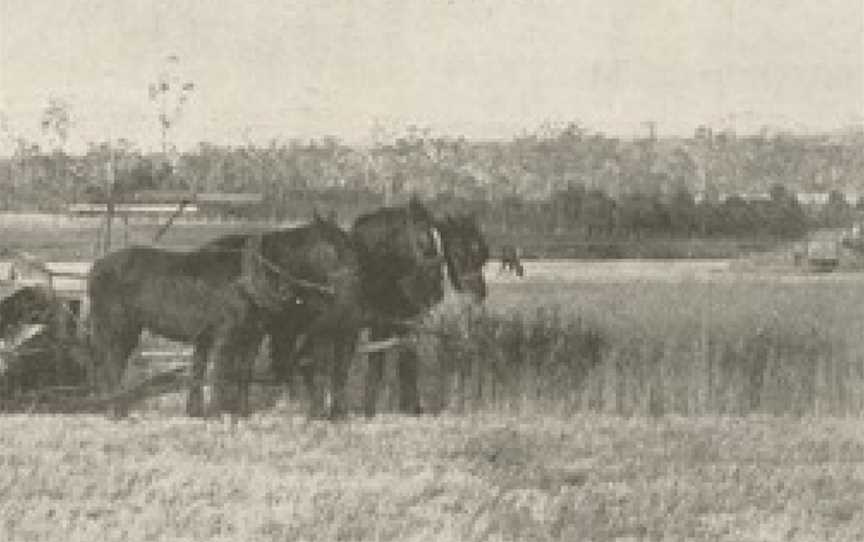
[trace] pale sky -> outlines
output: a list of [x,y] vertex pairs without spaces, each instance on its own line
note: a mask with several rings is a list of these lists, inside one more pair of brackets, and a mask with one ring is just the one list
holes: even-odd
[[864,2],[853,0],[591,0],[548,1],[464,0],[441,1],[137,0],[0,0],[0,107],[12,133],[37,138],[40,113],[53,95],[69,102],[74,119],[69,146],[80,148],[84,141],[125,137],[149,149],[157,143],[156,113],[147,91],[171,54],[178,55],[177,72],[197,85],[172,136],[181,147],[201,140],[222,143],[335,135],[351,141],[367,139],[375,121],[394,130],[413,123],[446,134],[502,139],[545,122],[578,121],[589,128],[623,136],[645,133],[644,121],[655,120],[660,134],[691,134],[697,124],[730,125],[734,120],[742,132],[764,124],[801,130],[832,130],[861,121],[864,110]]

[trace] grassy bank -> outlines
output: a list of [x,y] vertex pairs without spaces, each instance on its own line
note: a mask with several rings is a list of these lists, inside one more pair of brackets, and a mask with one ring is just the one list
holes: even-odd
[[231,431],[219,423],[167,418],[145,418],[120,424],[95,417],[0,417],[0,537],[4,540],[133,541],[144,540],[503,540],[618,540],[675,539],[725,541],[756,540],[860,540],[864,535],[864,476],[864,441],[856,423],[826,420],[674,418],[652,421],[590,416],[569,418],[480,416],[409,419],[389,418],[336,425],[309,423],[272,414],[255,418]]

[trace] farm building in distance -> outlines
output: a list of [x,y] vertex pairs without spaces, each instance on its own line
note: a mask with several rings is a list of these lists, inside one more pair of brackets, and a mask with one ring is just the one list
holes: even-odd
[[[151,191],[138,191],[114,204],[114,214],[121,216],[169,216],[178,212],[182,204],[182,212],[186,214],[198,214],[214,216],[244,216],[260,208],[264,200],[262,193],[199,192],[195,193],[183,191],[155,190]],[[91,203],[75,203],[67,206],[67,213],[76,216],[93,216],[104,215],[108,209],[108,204],[104,202],[95,202]]]
[[[807,206],[823,206],[828,204],[831,199],[831,191],[799,191],[794,194],[797,202],[802,205]],[[771,201],[771,194],[768,192],[741,192],[737,193],[715,192],[714,198],[719,204],[732,197],[738,197],[747,202],[764,201]],[[839,193],[849,205],[856,206],[861,201],[862,195],[856,191],[840,191]],[[709,198],[708,191],[700,190],[694,193],[694,202],[699,203]]]

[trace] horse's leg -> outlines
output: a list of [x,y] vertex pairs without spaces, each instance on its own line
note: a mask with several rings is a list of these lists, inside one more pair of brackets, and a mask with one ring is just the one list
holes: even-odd
[[296,337],[284,326],[279,325],[281,321],[268,324],[267,332],[270,337],[270,347],[271,369],[273,376],[277,382],[287,384],[291,399],[295,398],[297,394],[295,379],[297,368],[297,362],[295,352]]
[[207,363],[212,344],[210,337],[202,337],[195,342],[193,355],[192,372],[192,380],[187,398],[187,406],[186,404],[187,415],[191,417],[203,417],[205,413],[203,391],[204,382],[206,375]]
[[237,397],[235,385],[236,379],[236,357],[233,351],[235,347],[229,330],[223,329],[215,335],[212,351],[213,353],[214,375],[213,394],[212,398],[213,410],[217,415],[226,412],[237,412]]
[[236,362],[239,364],[238,373],[239,412],[242,417],[247,417],[251,414],[250,403],[250,390],[252,379],[255,359],[259,350],[260,345],[263,338],[263,334],[257,327],[253,326],[242,330],[238,341],[239,348],[237,350],[235,355],[239,356]]
[[311,419],[320,419],[324,417],[324,409],[323,390],[317,386],[316,378],[316,369],[325,361],[320,350],[319,340],[312,337],[308,337],[302,350],[297,353],[299,367],[307,392],[309,403],[310,403],[308,417]]
[[229,412],[233,415],[247,416],[249,409],[248,395],[254,361],[254,354],[260,345],[262,334],[248,312],[244,309],[217,328],[213,345],[214,363],[216,370],[214,389],[214,401],[217,413]]
[[398,367],[399,393],[399,406],[401,412],[414,415],[418,415],[422,413],[419,400],[418,381],[418,354],[416,348],[412,345],[408,345],[400,349]]
[[349,333],[342,333],[334,342],[334,350],[331,368],[331,397],[330,420],[346,418],[347,414],[347,401],[345,387],[347,380],[349,366],[356,350],[356,345],[357,337],[355,333],[347,332]]
[[[375,417],[379,392],[384,373],[385,351],[377,351],[367,354],[367,370],[365,378],[364,395],[364,413],[367,418]],[[384,339],[384,333],[380,330],[374,328],[370,330],[370,340],[375,341]]]
[[[110,302],[94,303],[91,321],[93,355],[94,357],[90,374],[91,385],[97,393],[105,395],[116,392],[121,385],[129,357],[137,345],[142,328],[127,317],[126,312],[120,304]],[[124,417],[128,408],[113,404],[112,409],[115,416]]]
[[[106,383],[106,390],[110,393],[119,390],[122,386],[128,363],[129,358],[137,346],[139,341],[141,329],[136,326],[131,326],[121,333],[109,351],[109,358],[104,368],[104,376]],[[111,410],[114,418],[125,418],[128,414],[129,405],[125,402],[121,401],[113,404]]]

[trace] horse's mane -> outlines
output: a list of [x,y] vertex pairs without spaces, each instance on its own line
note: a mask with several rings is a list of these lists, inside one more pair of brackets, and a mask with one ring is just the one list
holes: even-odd
[[355,219],[352,230],[356,230],[361,227],[370,223],[384,223],[390,225],[408,218],[414,220],[419,223],[431,224],[435,224],[435,219],[430,210],[417,198],[412,196],[408,203],[402,205],[381,207],[373,211],[370,211],[362,214]]

